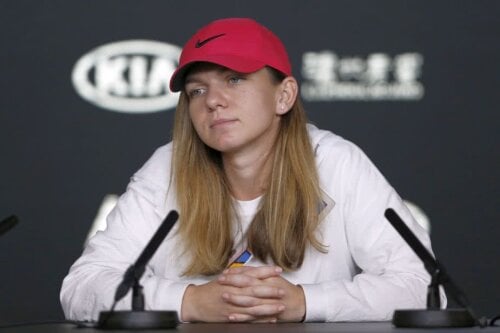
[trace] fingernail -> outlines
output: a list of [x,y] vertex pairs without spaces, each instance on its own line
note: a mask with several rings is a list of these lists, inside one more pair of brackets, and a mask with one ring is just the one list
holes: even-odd
[[283,296],[285,293],[286,292],[282,289],[278,289],[278,294],[279,296]]
[[280,267],[275,267],[275,272],[280,273],[284,270]]
[[218,281],[225,281],[226,279],[227,278],[223,275],[222,275],[218,277]]
[[227,318],[231,321],[234,321],[236,318],[232,315],[231,315]]
[[285,308],[285,306],[284,305],[280,305],[278,308],[278,312],[279,310],[280,312],[284,310]]

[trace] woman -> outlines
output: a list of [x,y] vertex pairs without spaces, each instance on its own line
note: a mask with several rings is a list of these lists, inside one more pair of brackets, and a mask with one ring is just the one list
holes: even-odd
[[[110,309],[114,292],[125,270],[136,258],[169,210],[178,209],[181,218],[151,261],[141,283],[144,287],[146,308],[177,310],[182,321],[238,322],[389,320],[395,308],[424,308],[428,276],[419,260],[385,220],[383,213],[389,207],[394,208],[429,249],[429,238],[413,219],[397,194],[359,148],[334,134],[306,124],[306,117],[298,96],[298,85],[292,74],[286,50],[280,40],[268,29],[251,19],[221,19],[213,22],[199,30],[185,45],[176,71],[171,78],[171,91],[181,91],[176,114],[172,142],[158,149],[148,162],[136,173],[108,219],[107,229],[93,238],[64,281],[61,293],[62,306],[67,317],[80,320],[96,319],[100,311]],[[129,308],[130,299],[126,298],[118,304],[118,308]]]

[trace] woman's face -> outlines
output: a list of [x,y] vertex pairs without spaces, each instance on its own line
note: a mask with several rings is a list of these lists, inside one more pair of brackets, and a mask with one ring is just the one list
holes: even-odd
[[189,99],[189,114],[195,129],[202,141],[212,148],[224,154],[237,154],[270,148],[274,143],[279,127],[280,115],[284,113],[280,105],[280,90],[281,84],[275,82],[270,71],[265,68],[249,74],[242,74],[220,66],[209,64],[203,64],[190,71],[186,78],[185,85],[185,91]]

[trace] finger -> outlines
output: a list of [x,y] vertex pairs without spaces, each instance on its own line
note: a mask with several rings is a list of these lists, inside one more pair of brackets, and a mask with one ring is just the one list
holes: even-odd
[[217,279],[217,280],[221,285],[225,285],[237,287],[241,288],[246,287],[248,287],[259,283],[259,280],[250,276],[243,274],[221,274]]
[[283,271],[281,267],[275,266],[262,266],[258,267],[246,266],[238,267],[228,269],[224,271],[224,274],[243,274],[251,276],[258,279],[266,279],[264,278],[279,276]]
[[285,305],[280,303],[272,303],[270,304],[264,304],[258,305],[253,307],[245,308],[245,313],[246,313],[255,317],[266,317],[264,316],[271,317],[276,317],[285,310]]
[[256,306],[262,303],[262,300],[251,296],[243,295],[239,295],[227,293],[223,293],[222,298],[225,302],[235,306],[242,307],[249,307]]
[[250,321],[253,323],[276,323],[278,322],[278,318],[274,317],[270,317],[266,318],[258,318],[255,320]]
[[232,322],[252,322],[255,320],[257,320],[257,318],[251,315],[247,314],[235,313],[233,313],[228,316],[228,320]]
[[222,294],[222,298],[225,302],[236,306],[243,307],[250,307],[266,303],[272,303],[272,302],[282,298],[285,294],[284,290],[279,289],[274,287],[263,286],[261,287],[253,287],[246,290],[241,290],[236,293],[232,293],[226,292]]
[[285,294],[285,290],[277,286],[269,285],[256,285],[251,287],[227,290],[225,291],[223,295],[238,296],[247,296],[262,299],[281,299]]
[[249,308],[242,308],[240,312],[231,313],[228,317],[228,320],[233,321],[252,321],[263,320],[263,322],[271,321],[279,316],[279,314],[285,310],[285,306],[282,304],[265,304]]
[[285,294],[285,290],[276,286],[264,285],[256,285],[258,286],[253,286],[249,288],[249,294],[254,297],[270,299],[278,299],[282,298]]
[[230,322],[242,322],[263,323],[277,323],[277,317],[261,317],[257,318],[253,316],[247,314],[243,314],[235,313],[234,314],[230,314],[228,318]]

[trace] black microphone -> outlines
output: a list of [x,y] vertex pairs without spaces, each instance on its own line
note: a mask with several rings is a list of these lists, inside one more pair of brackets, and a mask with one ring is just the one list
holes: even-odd
[[[179,215],[176,210],[171,210],[138,258],[135,263],[128,268],[124,276],[115,293],[114,299],[114,303],[110,311],[102,311],[100,314],[97,327],[107,329],[147,329],[176,328],[178,321],[177,311],[144,311],[144,302],[143,287],[138,283],[144,273],[147,264],[166,237],[178,219]],[[133,287],[132,304],[132,311],[114,311],[117,302],[123,298],[128,292]]]
[[[471,327],[477,325],[483,326],[473,313],[464,294],[451,279],[446,272],[443,265],[439,263],[418,239],[393,209],[390,208],[385,211],[385,216],[390,223],[423,262],[426,269],[432,278],[428,288],[427,299],[427,309],[419,310],[395,310],[393,318],[393,324],[397,327],[416,327],[421,328],[444,327]],[[458,309],[440,309],[440,304],[439,285],[442,285],[462,308]]]
[[11,215],[0,222],[0,235],[1,235],[7,232],[15,226],[19,221],[16,215]]

